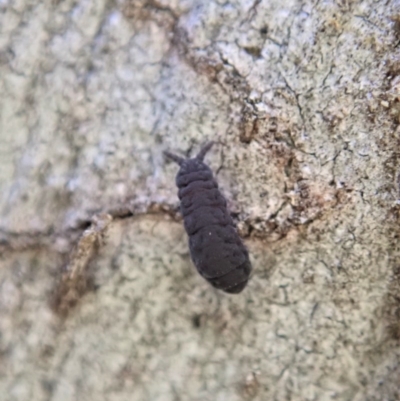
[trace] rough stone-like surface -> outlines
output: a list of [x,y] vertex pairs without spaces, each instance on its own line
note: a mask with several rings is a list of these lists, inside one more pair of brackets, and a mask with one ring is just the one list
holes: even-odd
[[[396,401],[400,399],[400,277],[398,161],[400,110],[400,4],[399,0],[325,1],[269,0],[206,1],[186,0],[47,1],[0,0],[0,352],[0,399],[5,401],[142,400],[283,400]],[[162,152],[166,149],[186,155],[210,139],[219,142],[206,159],[215,172],[251,253],[255,273],[247,289],[237,297],[214,291],[195,271],[188,254],[187,239],[177,213],[178,202],[174,180],[176,165],[165,162]]]

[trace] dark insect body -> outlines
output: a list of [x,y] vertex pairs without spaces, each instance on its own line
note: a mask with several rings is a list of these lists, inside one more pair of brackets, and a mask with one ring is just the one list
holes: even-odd
[[199,273],[216,288],[229,293],[239,293],[246,287],[252,269],[248,253],[236,230],[235,226],[226,206],[226,201],[221,193],[211,170],[203,161],[206,154],[212,147],[213,141],[203,147],[195,158],[185,159],[165,151],[165,155],[180,165],[180,169],[176,177],[176,183],[179,189],[178,196],[181,202],[180,206],[184,221],[184,225],[189,238],[189,245],[191,257]]

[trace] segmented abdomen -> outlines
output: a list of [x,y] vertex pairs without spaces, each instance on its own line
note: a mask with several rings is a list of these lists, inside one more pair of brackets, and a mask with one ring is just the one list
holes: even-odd
[[185,229],[189,236],[189,245],[191,257],[199,273],[215,287],[230,293],[240,293],[248,282],[251,269],[248,253],[238,234],[226,206],[226,201],[221,193],[209,167],[197,158],[182,161],[176,180],[179,190],[178,195],[181,202],[181,210],[184,220]]

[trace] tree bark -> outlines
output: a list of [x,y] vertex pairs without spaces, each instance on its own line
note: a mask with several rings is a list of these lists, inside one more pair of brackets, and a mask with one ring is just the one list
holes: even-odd
[[[400,4],[399,0],[327,1],[261,0],[203,1],[189,0],[7,1],[0,2],[0,189],[0,399],[8,401],[137,400],[336,400],[345,401],[400,400],[400,275],[398,175],[400,104]],[[208,139],[218,142],[206,159],[216,175],[250,253],[254,272],[248,287],[238,296],[216,291],[198,275],[190,259],[174,182],[177,166],[163,159],[163,150],[186,156],[195,154]]]

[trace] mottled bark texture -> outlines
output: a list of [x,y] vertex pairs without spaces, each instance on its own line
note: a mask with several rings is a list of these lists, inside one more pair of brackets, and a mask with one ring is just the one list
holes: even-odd
[[[400,2],[396,0],[333,1],[263,0],[164,0],[66,1],[2,0],[0,4],[0,398],[7,401],[138,400],[261,400],[291,401],[318,400],[361,401],[399,400],[400,364],[400,212],[398,187],[400,116]],[[208,159],[251,254],[254,274],[244,292],[234,297],[213,289],[197,274],[191,262],[174,183],[176,166],[163,158],[164,149],[188,156],[210,139],[218,142]]]

